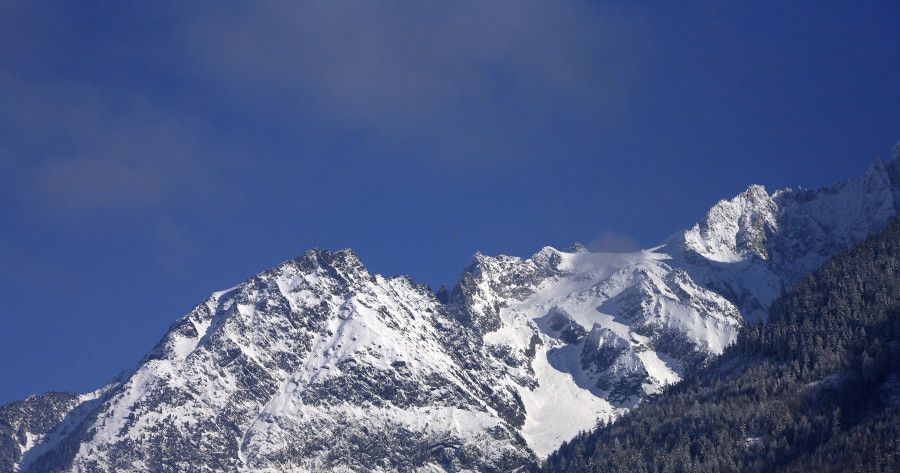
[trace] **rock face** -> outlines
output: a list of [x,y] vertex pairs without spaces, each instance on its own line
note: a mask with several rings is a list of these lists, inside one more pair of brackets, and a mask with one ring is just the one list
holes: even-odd
[[175,471],[397,470],[430,469],[504,471],[525,465],[534,458],[515,429],[524,414],[515,391],[496,386],[489,375],[500,364],[477,345],[478,339],[462,328],[427,287],[416,285],[406,278],[387,278],[369,273],[351,251],[330,252],[314,249],[234,288],[214,294],[176,323],[133,373],[104,393],[102,402],[72,435],[73,444],[34,461],[29,471]]
[[22,463],[24,454],[43,441],[46,437],[78,403],[78,396],[70,393],[51,392],[41,395],[31,396],[25,400],[12,402],[0,408],[0,471],[16,471]]
[[862,178],[851,179],[830,188],[818,189],[783,189],[770,194],[762,187],[754,185],[733,199],[721,201],[712,208],[702,220],[688,230],[667,240],[667,247],[674,259],[673,264],[685,269],[693,279],[721,294],[737,304],[744,316],[752,319],[764,317],[769,303],[792,283],[819,266],[830,256],[880,228],[895,214],[900,203],[900,144],[889,162],[877,161]]
[[632,253],[592,253],[581,247],[569,253],[546,247],[530,258],[477,255],[453,289],[436,294],[404,277],[388,278],[370,273],[352,251],[311,250],[228,290],[214,293],[176,323],[135,369],[91,395],[47,394],[0,407],[0,471],[52,472],[287,471],[513,471],[524,468],[582,430],[591,429],[598,420],[612,420],[733,343],[743,319],[762,317],[769,303],[791,283],[842,248],[884,225],[896,213],[900,184],[900,165],[897,158],[887,163],[877,162],[865,176],[827,189],[767,191],[759,185],[715,205],[700,222],[656,248]]

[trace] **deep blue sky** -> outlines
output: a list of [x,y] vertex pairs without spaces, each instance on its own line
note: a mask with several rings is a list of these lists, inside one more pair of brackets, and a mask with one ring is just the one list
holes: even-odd
[[0,402],[51,389],[91,390],[138,361],[173,321],[207,295],[312,247],[355,248],[373,272],[410,275],[429,284],[451,283],[476,250],[527,256],[546,244],[566,247],[574,241],[650,245],[692,222],[714,202],[757,182],[772,188],[797,185],[820,186],[861,173],[900,138],[900,3],[810,2],[611,3],[375,2],[297,6],[287,2],[194,6],[160,3],[3,1],[0,10]]

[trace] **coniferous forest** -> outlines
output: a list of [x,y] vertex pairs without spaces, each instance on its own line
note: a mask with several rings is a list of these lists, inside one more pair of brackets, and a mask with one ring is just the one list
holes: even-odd
[[744,326],[736,343],[716,360],[616,422],[579,435],[550,456],[542,467],[545,472],[773,472],[900,472],[900,238],[900,221],[896,217],[883,231],[836,256],[773,303],[768,320]]

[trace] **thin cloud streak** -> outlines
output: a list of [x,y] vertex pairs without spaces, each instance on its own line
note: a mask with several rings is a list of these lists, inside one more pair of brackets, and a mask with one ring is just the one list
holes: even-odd
[[622,233],[607,230],[602,232],[596,237],[590,241],[587,247],[590,251],[596,252],[617,253],[625,253],[637,251],[641,250],[641,243],[636,239]]
[[5,98],[5,122],[13,131],[9,146],[10,162],[19,172],[15,182],[8,176],[6,186],[28,197],[24,202],[29,207],[40,206],[39,210],[87,215],[96,210],[158,205],[185,192],[204,188],[217,152],[197,119],[162,109],[139,97],[126,97],[77,84],[61,84],[53,82],[30,82],[7,75],[0,82],[5,89],[16,91]]
[[312,115],[347,129],[356,129],[383,146],[418,145],[419,157],[479,159],[487,155],[506,155],[521,159],[534,155],[541,131],[566,116],[593,114],[608,117],[609,123],[628,119],[633,83],[641,77],[643,59],[652,44],[649,29],[639,16],[588,3],[538,2],[494,3],[477,2],[412,4],[406,3],[321,3],[265,2],[252,7],[195,12],[194,19],[183,24],[187,54],[183,67],[208,79],[227,94],[249,106],[282,110],[286,117]]

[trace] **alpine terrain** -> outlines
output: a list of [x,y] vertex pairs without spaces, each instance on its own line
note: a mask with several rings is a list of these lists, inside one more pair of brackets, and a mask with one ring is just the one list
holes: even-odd
[[886,228],[846,251],[841,252],[772,303],[768,322],[743,326],[736,343],[728,347],[725,353],[693,376],[618,420],[567,442],[544,463],[543,472],[809,472],[900,472],[900,303],[900,218],[895,217]]
[[371,274],[353,251],[310,250],[225,291],[215,292],[178,320],[138,365],[95,392],[85,394],[47,393],[0,407],[0,472],[64,472],[513,471],[530,468],[578,433],[621,417],[647,398],[698,371],[737,340],[741,327],[764,319],[773,300],[836,253],[884,227],[897,212],[900,195],[900,147],[895,147],[892,160],[876,162],[863,176],[826,188],[769,191],[755,184],[736,197],[717,203],[699,222],[650,249],[631,253],[594,253],[578,245],[568,252],[546,246],[529,258],[476,254],[452,290],[435,292],[407,278]]

